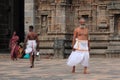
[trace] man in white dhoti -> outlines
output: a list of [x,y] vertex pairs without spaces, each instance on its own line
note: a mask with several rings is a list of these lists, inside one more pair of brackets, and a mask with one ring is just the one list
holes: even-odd
[[31,64],[30,68],[33,68],[34,66],[34,58],[36,57],[34,57],[36,53],[36,47],[38,50],[39,43],[37,34],[34,32],[33,31],[33,26],[29,26],[29,32],[26,37],[25,42],[26,50],[25,48],[25,53],[29,53],[30,55],[30,64]]
[[84,66],[84,74],[85,74],[89,73],[87,71],[87,69],[89,65],[89,48],[88,33],[88,29],[85,24],[85,20],[86,19],[82,18],[79,20],[80,26],[75,29],[74,31],[72,44],[72,48],[73,48],[72,52],[69,57],[67,62],[67,66],[68,65],[73,67],[72,72],[73,74],[75,71],[75,66],[80,63]]

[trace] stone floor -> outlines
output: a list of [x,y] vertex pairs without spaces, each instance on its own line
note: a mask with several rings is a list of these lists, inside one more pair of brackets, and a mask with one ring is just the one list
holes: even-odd
[[78,65],[76,69],[76,73],[71,73],[71,67],[68,67],[66,64],[67,59],[40,59],[39,61],[35,61],[35,67],[33,68],[29,68],[29,60],[27,59],[20,59],[16,61],[12,61],[8,58],[0,58],[0,80],[120,80],[120,59],[116,58],[111,59],[109,58],[91,58],[90,61],[90,65],[89,70],[90,74],[83,74],[83,67],[80,65]]

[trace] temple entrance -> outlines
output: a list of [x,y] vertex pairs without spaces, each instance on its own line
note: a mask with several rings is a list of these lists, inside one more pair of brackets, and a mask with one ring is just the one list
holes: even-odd
[[18,34],[20,38],[20,42],[24,40],[24,0],[0,0],[0,52],[5,52],[9,50],[9,41],[12,35],[13,31],[16,31]]
[[115,24],[115,34],[118,34],[116,35],[120,34],[120,14],[115,14],[114,22],[115,20],[114,24],[115,22],[114,26]]

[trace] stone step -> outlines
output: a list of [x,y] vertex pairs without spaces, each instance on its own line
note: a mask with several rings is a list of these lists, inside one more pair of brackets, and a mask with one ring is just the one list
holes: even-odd
[[108,45],[108,43],[106,42],[99,42],[101,43],[97,42],[91,42],[90,44],[90,48],[95,49],[106,49]]
[[108,50],[114,50],[112,51],[120,50],[120,45],[118,46],[110,46],[109,45]]
[[10,53],[0,53],[0,59],[9,58],[10,58]]
[[107,49],[91,49],[90,52],[90,54],[95,54],[93,55],[97,54],[95,55],[104,54],[105,54],[106,50]]
[[0,27],[2,29],[8,29],[8,24],[2,24],[1,22]]

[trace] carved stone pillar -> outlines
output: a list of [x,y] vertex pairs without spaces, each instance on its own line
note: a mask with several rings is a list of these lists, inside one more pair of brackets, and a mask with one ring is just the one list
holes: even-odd
[[64,51],[65,49],[64,44],[64,40],[58,39],[57,38],[54,42],[54,58],[56,58],[63,59],[64,57]]
[[27,33],[29,25],[33,25],[34,27],[34,16],[35,18],[34,13],[34,0],[25,0],[25,23],[24,21],[25,25],[25,33]]
[[110,25],[110,36],[113,36],[114,32],[114,16],[112,15],[108,16],[110,17],[110,21],[109,19],[110,23],[109,27]]
[[97,29],[96,25],[97,27],[97,5],[98,4],[94,3],[92,5],[92,11],[93,9],[92,14],[92,18],[93,16],[92,22],[92,26],[93,26],[92,30],[94,33]]

